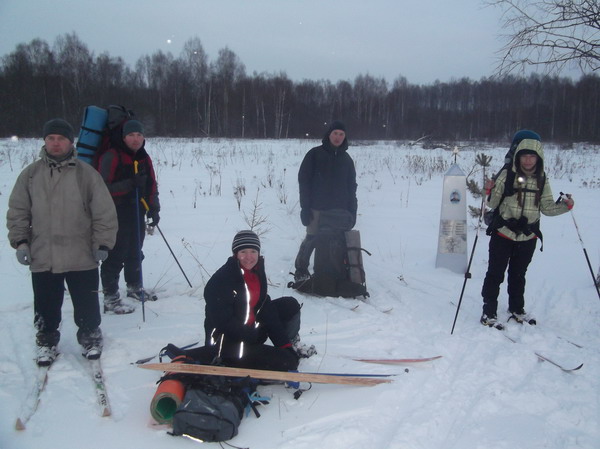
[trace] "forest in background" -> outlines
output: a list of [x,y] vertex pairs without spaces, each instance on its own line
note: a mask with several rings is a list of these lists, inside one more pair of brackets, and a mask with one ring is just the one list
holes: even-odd
[[60,35],[52,45],[41,39],[21,44],[0,60],[0,137],[13,135],[35,137],[40,135],[42,124],[50,118],[63,117],[78,129],[85,106],[120,104],[132,109],[145,126],[149,136],[249,138],[320,138],[329,121],[339,119],[345,122],[351,139],[417,140],[425,136],[435,141],[508,140],[517,129],[526,128],[535,129],[545,140],[559,142],[600,142],[600,78],[595,75],[583,75],[579,80],[549,75],[512,76],[483,78],[477,81],[465,78],[425,85],[410,84],[401,74],[393,81],[367,74],[345,81],[312,80],[292,81],[284,72],[247,74],[243,62],[230,48],[222,48],[214,60],[210,60],[197,36],[188,40],[179,56],[160,51],[140,57],[133,68],[121,58],[105,53],[95,55],[75,33]]

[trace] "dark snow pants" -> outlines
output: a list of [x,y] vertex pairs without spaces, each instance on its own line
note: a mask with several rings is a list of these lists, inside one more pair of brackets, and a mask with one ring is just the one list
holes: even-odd
[[144,213],[139,216],[135,204],[117,205],[118,229],[116,241],[114,248],[109,253],[109,257],[101,264],[101,277],[104,294],[114,294],[118,291],[120,272],[124,269],[124,275],[125,281],[128,285],[140,287],[141,260],[143,260],[142,248],[145,235]]
[[507,288],[509,299],[509,311],[522,314],[524,307],[524,294],[526,281],[525,277],[528,266],[532,259],[536,246],[537,238],[520,242],[514,241],[494,233],[490,239],[488,268],[482,288],[483,303],[483,313],[489,316],[496,316],[500,286],[504,280],[504,274],[508,265],[508,284]]
[[[204,364],[210,364],[218,355],[224,365],[234,367],[283,371],[296,370],[298,366],[298,358],[291,348],[283,348],[276,345],[284,345],[298,335],[300,328],[300,305],[294,297],[281,297],[268,303],[269,309],[266,316],[260,315],[265,331],[262,342],[252,343],[244,343],[242,351],[239,342],[228,343],[224,337],[225,342],[221,347],[218,340],[216,345],[207,345],[202,347],[185,351],[185,354]],[[264,344],[268,337],[276,346]],[[243,354],[240,358],[240,349]],[[207,336],[207,342],[211,337]]]
[[73,271],[64,273],[38,272],[32,273],[32,281],[34,296],[34,322],[37,332],[37,342],[39,346],[56,346],[60,338],[59,326],[62,319],[61,311],[64,299],[65,281],[70,294],[74,309],[74,321],[78,328],[77,337],[79,342],[85,341],[91,335],[96,335],[101,319],[98,296],[98,286],[99,282],[98,269],[82,271]]

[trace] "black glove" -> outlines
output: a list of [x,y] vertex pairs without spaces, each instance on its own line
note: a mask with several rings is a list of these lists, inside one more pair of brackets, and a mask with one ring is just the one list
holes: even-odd
[[301,216],[301,221],[304,226],[309,226],[313,218],[312,210],[309,208],[305,209],[301,209],[300,218]]
[[133,181],[134,183],[134,187],[140,189],[145,189],[147,184],[147,175],[142,173],[138,173],[134,175]]
[[150,221],[147,225],[151,227],[156,227],[160,221],[159,210],[155,208],[150,208],[147,213],[147,217]]

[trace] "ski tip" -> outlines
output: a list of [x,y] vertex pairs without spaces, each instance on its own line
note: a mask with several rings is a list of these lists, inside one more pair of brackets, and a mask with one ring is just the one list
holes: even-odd
[[109,417],[111,416],[111,412],[110,408],[107,407],[103,409],[102,413],[102,417]]
[[15,425],[15,430],[20,431],[26,430],[25,429],[25,425],[21,419],[22,418],[17,418]]
[[584,364],[583,363],[578,366],[572,369],[571,371],[575,371],[580,369],[582,368]]

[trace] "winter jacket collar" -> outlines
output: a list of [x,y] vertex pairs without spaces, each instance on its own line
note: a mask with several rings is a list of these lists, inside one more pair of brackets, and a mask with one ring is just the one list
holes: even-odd
[[57,168],[59,169],[66,166],[74,166],[77,153],[76,152],[75,147],[72,146],[70,151],[63,159],[59,160],[52,157],[47,153],[45,145],[41,148],[39,156],[45,164],[51,168]]

